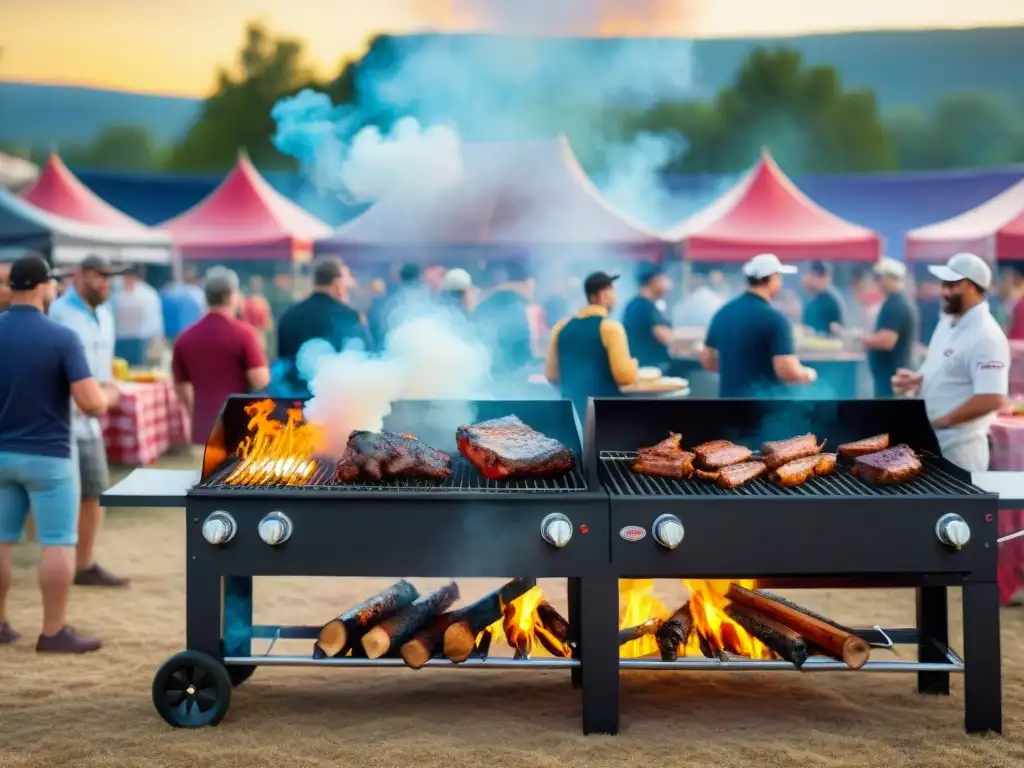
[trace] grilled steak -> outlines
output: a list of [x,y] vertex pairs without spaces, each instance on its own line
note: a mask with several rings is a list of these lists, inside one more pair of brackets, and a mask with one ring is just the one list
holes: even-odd
[[769,469],[775,469],[794,460],[820,453],[823,446],[818,445],[816,436],[812,434],[807,434],[785,440],[762,443],[761,452]]
[[716,482],[720,473],[716,471],[708,471],[697,469],[694,470],[694,475],[697,479],[710,482]]
[[443,479],[451,475],[451,458],[446,454],[435,449],[413,436],[384,431],[374,432],[357,430],[350,434],[345,453],[338,463],[336,478],[338,482],[349,483],[360,481],[375,481],[388,478],[412,478]]
[[633,472],[640,474],[681,479],[689,479],[693,473],[693,461],[695,454],[682,449],[680,445],[682,435],[673,432],[669,437],[654,446],[642,448],[638,451],[637,458],[632,467]]
[[888,448],[890,439],[889,434],[882,434],[849,443],[843,444],[838,447],[838,453],[845,460],[854,460],[856,457],[878,452]]
[[791,487],[802,484],[814,477],[826,475],[834,471],[837,461],[837,455],[833,453],[821,453],[815,455],[803,457],[787,463],[777,468],[769,477],[771,481],[783,487]]
[[903,443],[894,447],[855,458],[852,470],[854,474],[867,482],[875,484],[896,484],[905,482],[917,476],[923,470],[923,465],[913,449]]
[[751,449],[725,441],[715,441],[707,443],[694,449],[696,455],[702,468],[709,471],[715,471],[727,466],[747,461],[752,455]]
[[552,476],[566,473],[574,467],[575,461],[571,451],[561,443],[536,431],[513,415],[457,428],[456,438],[459,451],[485,478],[499,480],[520,477]]
[[755,479],[768,471],[767,465],[760,461],[748,461],[726,466],[717,472],[716,484],[722,489],[731,489],[739,487],[750,481]]

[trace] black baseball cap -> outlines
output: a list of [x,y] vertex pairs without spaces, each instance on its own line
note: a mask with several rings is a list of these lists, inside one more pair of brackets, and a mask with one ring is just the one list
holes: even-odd
[[619,275],[602,272],[596,272],[589,275],[584,281],[583,286],[586,297],[591,297],[611,286],[619,279]]
[[132,268],[131,265],[116,265],[99,255],[89,255],[83,259],[78,268],[83,272],[88,271],[95,272],[110,277],[124,274]]
[[30,254],[20,258],[12,264],[8,281],[10,288],[14,291],[27,291],[32,290],[38,286],[66,276],[67,270],[53,269],[47,261],[37,254]]

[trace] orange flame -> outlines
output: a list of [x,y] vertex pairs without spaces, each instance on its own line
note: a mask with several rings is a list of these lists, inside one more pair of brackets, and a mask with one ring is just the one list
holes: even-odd
[[287,423],[273,417],[276,405],[273,400],[267,399],[248,404],[245,409],[250,418],[248,425],[250,433],[239,445],[237,453],[241,460],[225,481],[230,485],[301,485],[307,482],[317,468],[315,454],[325,444],[323,432],[317,427],[304,421],[301,409],[295,408],[287,410]]
[[515,652],[516,657],[522,658],[537,655],[555,656],[564,658],[572,655],[572,649],[567,641],[557,636],[541,621],[538,609],[544,598],[542,590],[538,587],[534,587],[503,607],[503,618],[489,627],[484,632],[492,632],[492,637],[496,637],[498,632],[503,632],[508,644]]
[[683,580],[684,584],[690,594],[690,608],[694,629],[686,648],[686,656],[701,655],[700,641],[702,637],[714,653],[725,651],[753,659],[771,659],[775,656],[764,644],[752,636],[725,614],[724,608],[730,602],[724,597],[731,582],[750,589],[755,589],[755,580],[723,580]]
[[[654,579],[622,579],[619,584],[620,606],[620,629],[635,627],[650,619],[667,619],[671,612],[652,594]],[[624,644],[620,648],[620,658],[638,658],[654,653],[658,650],[656,638],[651,634]]]

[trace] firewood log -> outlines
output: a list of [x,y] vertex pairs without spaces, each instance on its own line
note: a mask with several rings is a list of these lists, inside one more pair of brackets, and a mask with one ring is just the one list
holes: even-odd
[[529,658],[533,651],[533,644],[535,637],[533,625],[526,628],[521,627],[519,610],[515,603],[508,603],[504,609],[503,631],[509,646],[514,649],[513,659]]
[[348,651],[359,647],[359,642],[365,633],[383,621],[392,617],[419,598],[419,593],[413,585],[404,580],[400,580],[386,589],[347,611],[335,619],[327,623],[320,631],[314,650],[314,658],[342,656]]
[[844,661],[851,669],[860,669],[870,657],[870,646],[863,638],[840,629],[830,623],[810,615],[790,605],[784,604],[758,592],[752,591],[735,584],[730,584],[725,596],[731,601],[752,609],[788,627],[833,658]]
[[399,648],[432,622],[459,599],[459,587],[454,581],[421,597],[392,617],[368,631],[360,641],[369,659],[378,659],[394,649]]
[[472,604],[453,612],[453,623],[445,630],[444,641],[444,653],[451,660],[458,663],[466,660],[474,650],[477,637],[483,630],[503,617],[504,607],[536,585],[536,579],[516,578]]
[[731,603],[724,609],[727,615],[748,633],[759,640],[772,651],[800,668],[808,658],[808,649],[805,639],[792,629],[754,610],[737,603]]
[[437,618],[430,624],[401,646],[401,655],[407,666],[414,669],[420,669],[432,658],[440,652],[443,647],[444,632],[451,623],[452,619],[452,613],[445,613]]
[[478,641],[473,654],[482,661],[487,659],[493,640],[493,633],[489,630],[482,633]]
[[619,631],[619,645],[621,646],[647,636],[654,635],[664,624],[663,620],[656,618],[651,618],[636,626],[624,628]]
[[667,620],[662,623],[655,633],[660,654],[663,661],[676,661],[680,652],[684,652],[689,638],[693,630],[693,623],[689,599]]
[[568,621],[558,613],[556,609],[543,599],[536,608],[539,625],[534,628],[537,639],[552,656],[564,658],[571,658],[573,649],[571,643],[572,631]]

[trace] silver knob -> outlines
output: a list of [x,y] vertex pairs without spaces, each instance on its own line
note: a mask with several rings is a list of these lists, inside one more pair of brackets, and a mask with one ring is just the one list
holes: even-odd
[[685,531],[683,525],[677,516],[669,514],[662,514],[654,522],[652,529],[654,539],[661,545],[670,550],[675,549],[683,540]]
[[233,517],[227,512],[218,510],[210,514],[203,523],[202,534],[206,541],[214,545],[223,545],[233,539],[237,531],[237,524]]
[[561,513],[552,513],[543,518],[541,525],[541,534],[543,539],[551,545],[557,548],[562,548],[568,543],[572,536],[573,530],[571,522],[567,516]]
[[293,528],[291,520],[281,512],[275,511],[270,513],[259,522],[258,531],[260,537],[267,545],[276,546],[282,544],[290,538]]
[[959,515],[952,513],[948,513],[939,518],[936,524],[936,534],[941,543],[949,547],[958,550],[962,549],[970,540],[971,536],[970,528],[966,521]]

